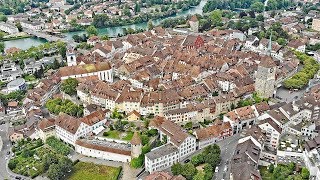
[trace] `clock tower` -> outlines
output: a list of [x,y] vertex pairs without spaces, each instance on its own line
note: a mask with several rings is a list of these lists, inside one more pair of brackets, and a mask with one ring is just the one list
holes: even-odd
[[266,56],[262,58],[258,66],[258,68],[255,79],[255,91],[263,98],[269,98],[273,96],[275,88],[276,74],[276,65],[271,57],[267,56]]

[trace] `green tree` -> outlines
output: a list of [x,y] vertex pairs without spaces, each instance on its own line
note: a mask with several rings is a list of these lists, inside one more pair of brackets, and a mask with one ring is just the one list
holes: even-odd
[[202,154],[203,153],[196,155],[191,158],[191,163],[195,165],[196,166],[204,162],[204,158]]
[[301,171],[301,174],[302,178],[306,180],[309,179],[310,173],[308,169],[304,167],[303,167]]
[[192,163],[188,163],[183,166],[183,170],[181,174],[187,179],[191,180],[196,174],[197,173],[197,169],[195,167]]
[[151,19],[150,19],[147,24],[148,28],[148,30],[152,30],[154,27],[154,26]]
[[222,11],[220,10],[214,10],[211,14],[211,16],[210,16],[213,26],[220,26],[222,23]]
[[204,180],[205,178],[205,173],[201,171],[197,171],[199,172],[191,179],[196,180]]
[[14,25],[18,28],[19,32],[22,32],[23,30],[23,28],[21,24],[19,23],[21,22],[18,22]]
[[211,180],[213,176],[213,169],[211,165],[209,164],[205,164],[204,169],[205,176],[204,179],[207,180]]
[[65,93],[71,96],[76,95],[77,91],[76,92],[76,87],[77,87],[79,82],[78,81],[77,79],[73,78],[69,78],[64,81],[63,82],[61,85],[61,90]]
[[268,170],[270,173],[273,173],[274,169],[274,165],[272,164],[270,164]]
[[135,4],[135,8],[134,9],[135,13],[140,12],[140,5],[137,1]]
[[261,2],[258,1],[256,2],[252,4],[251,4],[250,8],[252,11],[259,12],[259,13],[263,12],[264,8],[264,4]]
[[177,164],[173,164],[171,167],[171,172],[174,174],[172,175],[177,175],[182,174],[183,168],[182,164],[180,163],[175,163]]
[[3,53],[4,53],[5,47],[5,46],[4,42],[0,42],[0,52]]
[[277,41],[278,44],[283,46],[286,45],[286,40],[283,38],[278,38]]
[[98,35],[98,30],[92,25],[86,28],[86,32],[90,38],[90,36],[92,36],[96,35],[94,36]]

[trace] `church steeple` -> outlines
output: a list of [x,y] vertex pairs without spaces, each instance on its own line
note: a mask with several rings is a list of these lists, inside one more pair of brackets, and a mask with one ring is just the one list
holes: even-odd
[[272,46],[272,30],[271,32],[271,36],[270,34],[269,40],[267,52],[268,55],[271,56]]

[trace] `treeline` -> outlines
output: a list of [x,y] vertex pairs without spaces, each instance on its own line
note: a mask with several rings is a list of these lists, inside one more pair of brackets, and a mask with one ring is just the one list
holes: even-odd
[[[216,9],[228,9],[232,10],[239,9],[249,9],[253,10],[257,12],[262,12],[264,8],[264,0],[222,0],[224,1],[218,0],[209,0],[205,5],[203,8],[203,12],[208,12],[212,11]],[[282,9],[296,5],[294,4],[296,3],[292,0],[269,0],[266,7],[266,10],[273,10]]]
[[284,82],[284,86],[289,89],[300,89],[304,87],[308,84],[309,80],[313,78],[318,71],[319,69],[319,65],[315,59],[303,53],[297,52],[295,52],[295,53],[297,57],[300,61],[304,65],[302,69],[297,73],[290,78],[285,81]]

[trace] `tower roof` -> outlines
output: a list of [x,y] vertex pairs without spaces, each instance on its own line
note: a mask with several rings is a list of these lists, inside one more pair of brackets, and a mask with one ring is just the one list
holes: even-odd
[[260,61],[259,66],[265,67],[267,68],[271,68],[276,66],[275,62],[273,60],[270,56],[265,56],[261,58]]
[[137,132],[134,132],[134,134],[130,142],[132,145],[138,145],[142,143],[141,139]]
[[199,21],[198,20],[197,16],[195,15],[193,15],[190,20],[190,21],[195,22]]

